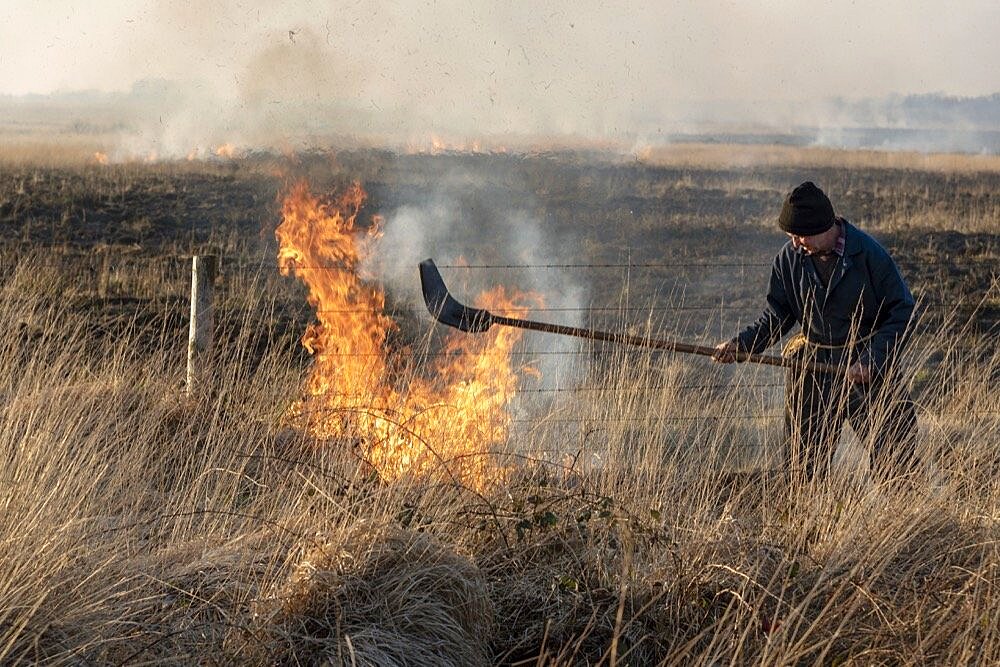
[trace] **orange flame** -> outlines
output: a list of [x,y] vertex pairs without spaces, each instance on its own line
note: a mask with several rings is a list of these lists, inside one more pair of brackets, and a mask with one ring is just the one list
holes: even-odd
[[[306,284],[318,321],[308,327],[301,341],[315,358],[303,397],[292,410],[316,436],[346,440],[359,445],[369,461],[384,478],[443,471],[481,489],[502,475],[487,450],[506,439],[512,418],[507,408],[515,394],[518,376],[511,364],[511,351],[522,335],[515,329],[498,327],[477,336],[456,332],[448,338],[437,362],[416,369],[406,362],[406,350],[391,351],[386,338],[398,325],[385,312],[385,294],[381,288],[363,279],[359,267],[372,252],[381,230],[379,217],[366,231],[356,227],[358,213],[367,195],[357,182],[333,201],[325,204],[312,194],[307,183],[301,182],[292,187],[282,202],[282,222],[276,231],[279,266],[283,276],[292,273]],[[516,311],[515,301],[525,297],[509,296],[502,287],[482,294],[476,304],[481,307]]]
[[104,152],[100,151],[96,151],[93,155],[93,162],[99,165],[109,165],[109,159],[108,155]]
[[225,143],[218,146],[214,149],[214,156],[222,158],[231,159],[235,157],[236,149],[234,145],[230,143]]
[[459,140],[446,138],[432,133],[427,139],[411,141],[407,143],[404,150],[409,153],[420,154],[440,155],[450,153],[475,154],[490,154],[507,153],[507,148],[500,144],[479,139],[469,139]]

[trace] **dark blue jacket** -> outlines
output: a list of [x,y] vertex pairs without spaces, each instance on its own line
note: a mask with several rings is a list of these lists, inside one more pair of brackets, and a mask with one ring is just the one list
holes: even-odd
[[858,344],[853,359],[869,364],[876,373],[883,372],[904,343],[914,308],[914,299],[888,252],[872,237],[846,221],[842,221],[845,228],[845,249],[835,268],[828,288],[824,288],[811,258],[788,242],[777,255],[773,264],[765,308],[759,319],[739,334],[736,340],[742,351],[761,352],[775,343],[798,322],[809,341],[823,345],[843,345],[849,341],[869,340]]

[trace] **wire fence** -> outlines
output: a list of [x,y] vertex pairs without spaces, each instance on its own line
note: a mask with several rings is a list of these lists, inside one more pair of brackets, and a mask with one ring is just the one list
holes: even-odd
[[[441,269],[467,271],[492,271],[579,270],[583,271],[661,269],[765,269],[774,265],[771,260],[689,259],[685,258],[668,261],[611,261],[528,263],[443,263],[436,265]],[[190,264],[192,255],[182,254],[150,255],[134,254],[114,255],[101,248],[78,254],[57,252],[51,249],[45,254],[29,249],[31,266],[47,265],[57,268],[67,268],[67,263],[74,262],[93,270],[107,269],[112,270],[140,266],[167,265],[182,274]],[[1000,276],[1000,258],[985,252],[982,256],[963,255],[960,259],[950,258],[930,259],[896,258],[900,267],[943,267],[954,270],[992,268],[993,276]],[[223,274],[231,270],[279,273],[279,264],[274,257],[247,257],[231,258],[222,254],[220,258],[220,267]],[[295,271],[319,271],[358,272],[358,264],[305,265],[292,262],[287,265]],[[414,265],[413,272],[416,279],[417,269]],[[6,270],[17,268],[9,265]]]
[[[711,311],[731,309],[735,307],[746,309],[760,308],[762,303],[746,304],[742,303],[738,304],[722,302],[710,305],[625,306],[590,306],[568,307],[546,307],[534,306],[489,308],[490,313],[514,316],[519,314],[538,313],[645,313],[685,311]],[[321,309],[313,311],[318,315],[351,314],[382,314],[387,312],[383,309],[367,308],[352,308],[350,309]],[[920,301],[917,307],[954,308],[966,305],[974,305],[971,299],[967,301]]]
[[[748,258],[701,259],[677,257],[646,261],[575,261],[536,263],[447,261],[437,265],[440,269],[462,272],[509,272],[512,285],[522,281],[524,272],[572,272],[574,276],[589,272],[602,276],[594,280],[606,280],[607,272],[674,271],[685,276],[697,271],[760,278],[760,293],[757,299],[726,299],[721,295],[711,303],[682,301],[672,303],[567,305],[491,308],[492,312],[504,315],[545,314],[583,316],[689,313],[694,316],[735,311],[745,313],[758,309],[763,301],[764,280],[773,262]],[[695,405],[690,414],[653,415],[626,415],[616,414],[572,415],[545,414],[532,418],[517,417],[511,420],[513,424],[535,427],[549,425],[600,429],[605,428],[660,429],[666,424],[694,425],[728,423],[767,424],[769,428],[784,419],[784,412],[771,405],[758,412],[737,412],[730,410],[723,414],[703,412],[707,406]],[[171,280],[183,287],[191,257],[187,255],[144,257],[131,255],[119,256],[99,252],[86,255],[65,255],[43,261],[60,268],[73,261],[81,262],[93,273],[116,274],[156,266]],[[673,384],[648,384],[638,388],[647,391],[690,391],[753,392],[757,403],[765,394],[773,397],[786,386],[784,382],[723,382],[706,380]],[[996,283],[1000,263],[996,257],[963,257],[958,265],[953,259],[928,260],[899,257],[905,274],[907,268],[959,270],[960,275],[972,272],[986,272]],[[539,387],[518,387],[514,395],[536,398],[636,393],[637,386],[583,384],[579,386]],[[534,358],[574,359],[594,355],[594,347],[581,345],[576,349],[515,349],[508,354],[512,358],[525,361]],[[263,272],[278,276],[278,262],[270,260],[229,262],[223,259],[221,271]],[[978,294],[968,300],[933,298],[920,298],[920,308],[939,312],[977,306]],[[344,315],[383,314],[386,309],[364,308],[322,308],[309,311],[319,317]],[[295,272],[356,272],[357,265],[292,265]],[[387,352],[328,351],[317,354],[314,358],[382,358]],[[970,411],[959,412],[937,411],[934,416],[953,416],[965,419],[998,418],[1000,411]],[[417,351],[410,354],[416,359],[456,357],[456,353],[445,351]],[[623,358],[658,354],[646,349],[616,349],[613,355]],[[413,274],[416,283],[417,270],[414,265]]]
[[[760,268],[773,266],[773,261],[757,261],[679,260],[677,261],[642,262],[605,262],[529,263],[447,263],[435,264],[440,269],[467,270],[491,270],[582,269],[586,270],[611,269],[688,268]],[[953,259],[901,259],[896,263],[909,266],[945,266],[953,268],[960,264],[971,265],[996,265],[997,258],[992,257],[962,257],[958,263]],[[291,268],[298,270],[354,271],[358,267],[347,265],[303,265],[291,263]]]
[[[763,283],[751,296],[744,287],[743,294],[728,298],[724,293],[710,303],[667,297],[667,303],[651,301],[640,305],[624,302],[581,305],[524,305],[490,308],[495,314],[508,316],[563,315],[597,320],[604,316],[656,316],[674,313],[689,313],[695,316],[716,313],[721,317],[745,317],[762,307]],[[440,268],[456,270],[531,270],[536,269],[569,270],[694,268],[709,269],[770,267],[771,263],[762,261],[698,260],[679,260],[673,261],[640,262],[486,263],[443,263]],[[173,264],[177,271],[160,277],[157,284],[169,281],[184,283],[187,279],[190,256],[182,255],[148,257],[142,256],[113,257],[104,251],[84,255],[71,255],[41,258],[63,267],[66,260],[85,258],[95,272],[112,273],[117,278],[123,268],[138,268],[150,264]],[[981,293],[971,293],[968,298],[941,298],[934,285],[926,285],[918,293],[918,306],[924,314],[937,316],[948,312],[980,306]],[[963,257],[959,265],[950,259],[928,260],[910,260],[904,263],[911,265],[947,267],[951,271],[958,267],[986,267],[990,272],[990,279],[995,285],[1000,279],[1000,259],[987,256]],[[323,318],[341,315],[396,315],[412,312],[412,308],[387,308],[352,307],[308,309],[310,313]],[[221,273],[225,276],[227,267],[235,267],[237,271],[272,272],[277,276],[277,262],[270,258],[260,258],[256,261],[222,262]],[[296,266],[295,270],[357,271],[354,265]],[[106,276],[94,276],[95,290],[105,295],[109,292],[108,282],[115,282]],[[177,296],[184,296],[184,285],[179,285]],[[86,280],[76,286],[86,289]],[[7,271],[17,270],[9,265]]]
[[[509,422],[521,428],[567,428],[590,432],[616,430],[665,432],[670,425],[680,429],[724,429],[730,426],[745,429],[777,429],[786,416],[781,407],[784,382],[758,381],[706,381],[636,386],[581,384],[577,386],[519,386],[513,395],[529,400],[586,397],[593,414],[568,414],[564,412],[543,412],[532,417],[517,416]],[[712,303],[681,301],[673,303],[564,305],[490,309],[495,313],[515,315],[542,314],[586,316],[689,313],[695,316],[738,309],[742,314],[761,307],[765,279],[772,262],[748,258],[711,260],[688,258],[673,258],[654,261],[614,261],[530,263],[444,262],[438,265],[440,269],[462,272],[509,272],[512,285],[522,281],[524,272],[572,272],[574,276],[593,271],[597,280],[606,280],[607,272],[675,271],[686,277],[697,271],[759,278],[761,295],[754,299],[713,299]],[[720,392],[723,396],[741,393],[743,405],[730,405],[723,413],[706,411],[711,408],[695,399],[679,407],[684,414],[644,414],[601,413],[599,401],[614,393],[626,400],[642,391],[673,391]],[[165,257],[113,256],[105,252],[88,255],[51,258],[51,265],[64,268],[69,261],[81,262],[92,272],[118,275],[155,266],[184,293],[191,256],[183,255]],[[509,356],[525,362],[533,358],[574,359],[594,355],[594,346],[581,345],[576,349],[514,349]],[[224,277],[228,272],[244,272],[278,276],[278,262],[270,260],[229,262],[223,259],[221,269]],[[987,272],[996,282],[998,259],[991,257],[962,257],[958,273]],[[1000,418],[1000,411],[966,410],[922,410],[933,417],[953,417],[964,421]],[[919,305],[926,310],[944,311],[977,306],[978,294],[968,300],[923,298]],[[905,275],[907,267],[953,271],[957,266],[951,259],[923,260],[900,258]],[[310,316],[382,314],[384,309],[362,308],[310,309]],[[295,272],[354,272],[358,267],[345,265],[294,265]],[[327,351],[314,356],[320,358],[381,358],[386,352]],[[416,359],[455,357],[454,352],[423,350],[409,353]],[[624,359],[656,354],[646,349],[615,349],[614,356]],[[371,410],[370,406],[312,410],[315,416],[326,416],[347,410]],[[761,450],[765,443],[726,441],[730,448]],[[321,401],[332,396],[309,398]]]
[[[707,413],[676,415],[595,415],[561,417],[551,413],[527,418],[519,417],[506,420],[513,424],[523,424],[536,426],[555,425],[595,425],[604,423],[623,425],[651,425],[661,423],[731,422],[752,421],[766,422],[785,419],[785,412],[780,411],[743,413]],[[923,415],[936,418],[947,417],[966,419],[1000,419],[1000,410],[959,411],[951,410],[935,410],[922,408],[917,411]],[[299,411],[298,414],[306,417],[344,415],[355,413],[381,417],[380,411],[369,406],[361,407],[344,407],[339,406]],[[480,415],[481,420],[488,421],[488,415]]]

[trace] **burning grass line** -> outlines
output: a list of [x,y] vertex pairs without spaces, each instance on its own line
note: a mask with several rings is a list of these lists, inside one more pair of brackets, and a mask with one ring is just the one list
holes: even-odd
[[[554,269],[558,270],[575,269],[608,269],[681,268],[770,268],[773,262],[688,262],[666,263],[640,263],[631,264],[611,263],[526,264],[437,264],[438,268],[452,269],[485,270],[495,269],[514,270]],[[950,259],[917,259],[906,257],[899,260],[903,265],[937,266],[952,267],[954,262]],[[294,270],[335,271],[352,272],[357,271],[356,267],[293,264]],[[962,259],[966,262],[988,264],[995,262],[995,258],[967,256]],[[181,261],[189,261],[190,255],[176,257]],[[55,266],[63,266],[56,262]]]
[[499,531],[506,548],[510,551],[510,545],[504,533],[494,505],[482,494],[477,490],[463,484],[459,478],[455,475],[446,462],[428,442],[418,434],[410,429],[403,423],[394,424],[414,438],[430,452],[444,469],[445,473],[452,481],[455,487],[468,492],[480,499],[491,511],[495,523]]
[[[491,312],[502,315],[515,316],[531,313],[559,312],[578,313],[650,313],[688,311],[720,311],[725,312],[733,310],[742,311],[754,311],[760,308],[758,303],[735,306],[730,303],[720,302],[714,304],[694,305],[636,306],[550,307],[534,307],[492,308]],[[392,314],[393,311],[386,311],[382,309],[328,309],[314,311],[317,315],[348,314]],[[926,311],[927,308],[950,308],[966,304],[962,301],[931,301],[925,300],[920,302],[919,307]],[[394,312],[409,313],[405,309]]]
[[[320,413],[336,413],[343,412],[371,417],[384,421],[414,437],[440,461],[440,457],[437,454],[421,436],[407,426],[421,417],[434,411],[443,408],[458,410],[457,406],[446,403],[437,403],[418,410],[400,422],[388,416],[394,413],[402,415],[404,411],[388,407],[356,406],[332,406],[308,410],[299,411],[296,415],[308,415]],[[368,444],[369,449],[383,445],[388,441],[384,439],[377,439]]]

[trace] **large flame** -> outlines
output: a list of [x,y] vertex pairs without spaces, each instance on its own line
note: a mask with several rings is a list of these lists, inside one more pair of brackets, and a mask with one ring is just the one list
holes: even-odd
[[[282,222],[275,232],[279,243],[279,267],[284,276],[293,273],[309,287],[308,301],[316,310],[317,322],[309,326],[301,341],[315,358],[303,397],[292,410],[316,436],[356,443],[383,477],[393,479],[407,473],[443,472],[477,487],[483,487],[500,474],[488,450],[505,439],[512,419],[508,409],[519,378],[511,363],[511,350],[521,336],[516,329],[498,327],[479,335],[456,333],[447,339],[442,352],[423,368],[415,368],[406,360],[413,356],[390,351],[387,340],[397,323],[385,313],[385,295],[381,288],[361,276],[361,262],[374,251],[381,228],[378,217],[366,231],[356,227],[357,215],[367,195],[357,182],[332,202],[324,202],[312,194],[307,183],[301,182],[291,188],[283,200]],[[480,295],[476,306],[515,312],[517,296],[509,296],[502,287]]]

